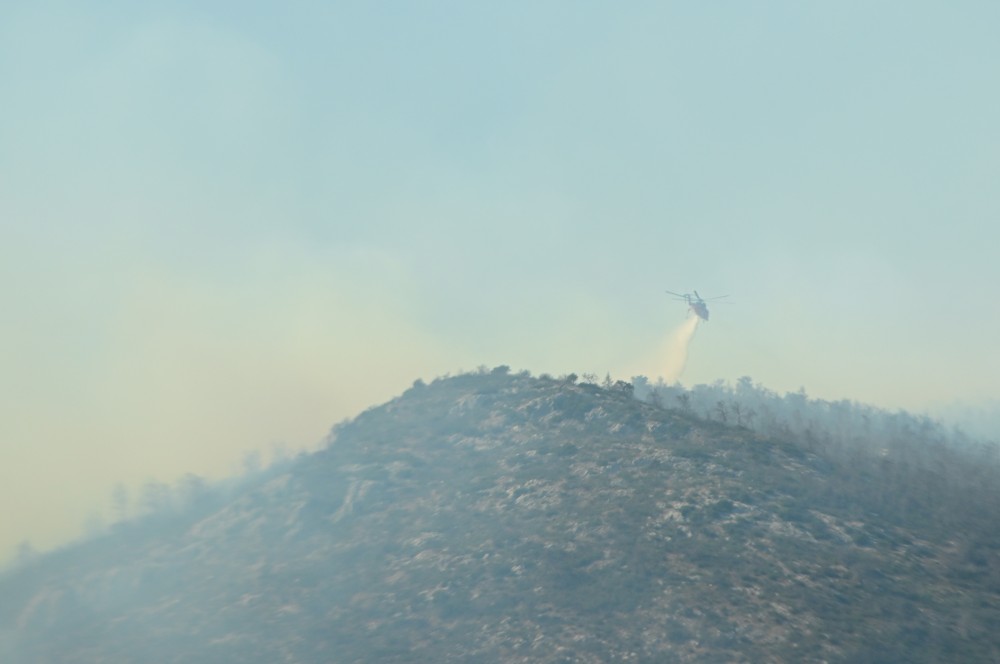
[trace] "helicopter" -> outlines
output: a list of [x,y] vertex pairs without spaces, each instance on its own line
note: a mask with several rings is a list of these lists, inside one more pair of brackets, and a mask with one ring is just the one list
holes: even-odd
[[728,295],[718,296],[704,299],[694,289],[693,295],[689,293],[681,294],[670,291],[666,291],[668,294],[673,295],[676,299],[684,301],[689,305],[690,310],[703,320],[709,321],[709,313],[707,303],[709,301],[722,299],[728,297]]

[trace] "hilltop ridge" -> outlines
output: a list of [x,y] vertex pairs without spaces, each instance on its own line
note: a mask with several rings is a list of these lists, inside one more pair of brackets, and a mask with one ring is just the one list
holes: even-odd
[[989,526],[1000,502],[987,474],[963,484],[954,478],[969,460],[958,450],[908,459],[896,449],[822,444],[823,436],[760,431],[633,398],[633,383],[599,384],[519,374],[500,368],[422,383],[334,428],[325,447],[263,473],[232,497],[155,527],[124,528],[0,578],[0,652],[11,662],[406,662],[805,661],[882,662],[993,661],[1000,657],[1000,542]]

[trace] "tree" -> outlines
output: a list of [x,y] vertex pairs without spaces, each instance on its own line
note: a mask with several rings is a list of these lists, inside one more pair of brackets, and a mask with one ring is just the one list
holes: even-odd
[[141,493],[141,502],[144,513],[153,515],[165,512],[170,502],[170,490],[168,486],[161,482],[150,480],[143,485]]
[[105,532],[106,526],[103,516],[100,512],[92,512],[87,518],[85,522],[84,531],[87,537],[92,538],[99,536]]
[[195,507],[202,503],[208,494],[207,482],[201,477],[192,473],[187,473],[181,479],[178,486],[180,497],[180,501],[185,508]]
[[646,399],[647,402],[657,407],[661,407],[662,408],[664,404],[662,396],[658,388],[652,388],[649,393]]
[[634,388],[633,394],[637,399],[647,401],[651,391],[651,387],[649,381],[645,376],[639,375],[631,377],[631,382]]
[[17,564],[21,566],[29,564],[38,556],[37,552],[33,546],[29,541],[25,540],[18,544],[16,555]]
[[634,385],[625,381],[619,380],[614,383],[613,387],[615,390],[623,393],[630,397],[634,394]]
[[287,444],[283,442],[277,441],[270,444],[270,461],[269,465],[273,466],[283,464],[293,458],[293,453]]
[[112,491],[112,505],[114,512],[115,519],[118,521],[123,521],[128,517],[129,505],[129,493],[127,487],[121,482],[117,482]]
[[744,422],[749,423],[751,417],[752,410],[746,408],[737,400],[731,404],[731,409],[736,419],[736,424],[741,427],[744,426]]
[[243,471],[244,475],[250,476],[258,474],[262,469],[261,453],[257,450],[250,450],[244,453],[242,460]]
[[720,421],[723,423],[728,423],[728,410],[726,405],[724,401],[720,400],[716,404],[716,412]]

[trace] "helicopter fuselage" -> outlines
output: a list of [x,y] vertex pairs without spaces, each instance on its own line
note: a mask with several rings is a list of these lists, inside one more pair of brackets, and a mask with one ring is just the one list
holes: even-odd
[[[704,299],[695,291],[692,293],[677,293],[670,291],[665,291],[679,300],[684,301],[689,305],[689,309],[699,318],[706,321],[709,321],[709,313],[706,300]],[[728,297],[728,295],[710,298],[708,300],[716,300]]]
[[698,317],[706,321],[709,321],[709,312],[706,303],[700,300],[689,302],[690,310],[694,312]]

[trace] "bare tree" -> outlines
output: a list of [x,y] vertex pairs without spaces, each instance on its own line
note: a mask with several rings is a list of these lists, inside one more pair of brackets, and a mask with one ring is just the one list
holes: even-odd
[[723,423],[728,423],[728,410],[724,401],[720,400],[716,403],[716,407],[715,409],[719,420]]

